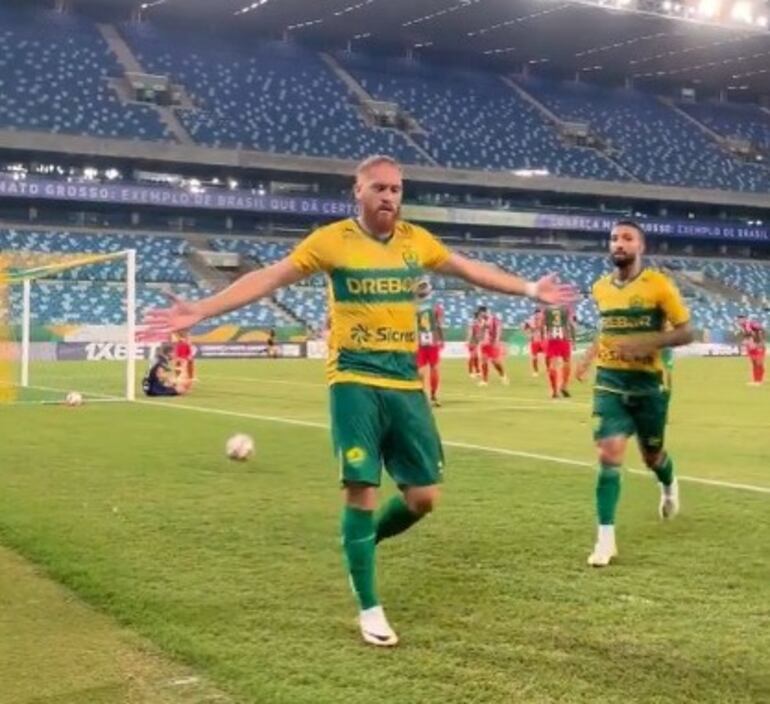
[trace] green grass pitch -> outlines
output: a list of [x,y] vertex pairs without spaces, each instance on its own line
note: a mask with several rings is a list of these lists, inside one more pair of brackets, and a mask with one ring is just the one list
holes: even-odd
[[[320,361],[200,362],[201,383],[189,397],[161,402],[87,404],[77,409],[33,403],[0,407],[0,543],[17,554],[0,552],[0,573],[22,556],[37,569],[15,566],[17,577],[0,579],[0,702],[7,704],[249,701],[254,704],[475,703],[770,702],[770,388],[747,387],[747,361],[742,359],[685,360],[678,362],[668,444],[682,481],[683,513],[666,525],[657,519],[657,486],[643,471],[624,474],[618,530],[620,557],[615,567],[594,571],[584,564],[594,538],[594,479],[589,388],[575,384],[571,402],[547,400],[544,379],[532,379],[522,359],[511,362],[512,385],[476,388],[459,361],[444,364],[443,408],[437,411],[449,461],[439,510],[412,531],[382,545],[378,553],[381,597],[402,642],[394,651],[375,651],[360,643],[339,547],[339,489],[328,437],[326,392]],[[214,688],[195,687],[178,696],[128,687],[133,668],[105,666],[104,652],[124,652],[128,638],[133,652],[165,660],[149,669],[154,682],[182,669]],[[33,384],[87,390],[99,374],[113,375],[112,390],[119,391],[120,365],[65,363],[33,370]],[[256,439],[257,455],[246,464],[224,458],[224,441],[235,432],[247,432]],[[42,575],[61,583],[34,591],[25,580]],[[77,613],[53,607],[56,600],[76,602]],[[635,448],[627,459],[631,470],[642,467]],[[80,646],[76,666],[61,665]],[[102,635],[87,642],[92,627]],[[383,495],[395,490],[386,480]]]

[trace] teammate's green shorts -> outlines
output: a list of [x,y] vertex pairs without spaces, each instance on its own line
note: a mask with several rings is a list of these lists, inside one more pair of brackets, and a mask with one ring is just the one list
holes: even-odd
[[[642,448],[652,451],[661,449],[664,444],[670,395],[659,379],[639,379],[630,374],[624,375],[605,371],[597,375],[597,383],[601,387],[594,390],[593,414],[595,423],[594,428],[594,440],[599,440],[619,435],[626,436],[636,435]],[[608,391],[606,387],[614,388]]]
[[330,389],[333,450],[339,461],[341,481],[379,486],[383,465],[398,486],[428,486],[440,482],[444,460],[440,438],[431,409],[422,390],[401,390],[381,388],[354,383],[336,383]]

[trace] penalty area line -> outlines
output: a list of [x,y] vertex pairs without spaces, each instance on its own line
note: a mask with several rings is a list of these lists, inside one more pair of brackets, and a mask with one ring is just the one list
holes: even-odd
[[[160,407],[267,422],[329,430],[329,424],[321,422],[258,414],[184,404],[177,404],[165,401],[135,400],[137,404]],[[443,445],[454,448],[518,458],[529,459],[582,468],[594,468],[596,463],[555,456],[450,440],[443,440]],[[684,475],[677,475],[678,479],[689,483],[740,490],[755,493],[770,494],[770,487]],[[625,468],[630,474],[650,476],[649,470]]]

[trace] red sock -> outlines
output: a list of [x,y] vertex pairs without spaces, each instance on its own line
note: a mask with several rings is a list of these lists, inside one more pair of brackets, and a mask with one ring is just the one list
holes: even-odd
[[760,383],[764,381],[765,367],[764,361],[760,361],[758,367],[758,380]]
[[551,388],[552,394],[557,394],[557,372],[556,368],[552,366],[548,371],[549,382]]
[[439,385],[440,380],[440,376],[438,367],[430,367],[430,394],[432,399],[435,399]]
[[488,380],[489,368],[488,362],[486,360],[482,362],[482,379],[485,383]]
[[754,382],[762,382],[764,375],[764,366],[762,360],[752,360],[752,373]]
[[571,364],[565,364],[562,368],[562,372],[563,376],[562,379],[562,389],[567,389],[568,384],[570,380],[571,372]]

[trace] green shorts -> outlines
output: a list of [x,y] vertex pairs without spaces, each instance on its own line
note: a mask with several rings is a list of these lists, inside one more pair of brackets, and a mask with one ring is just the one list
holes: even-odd
[[627,370],[617,370],[598,367],[597,372],[593,411],[595,423],[593,439],[597,440],[620,435],[627,437],[636,434],[643,450],[652,451],[661,449],[664,443],[670,395],[663,382],[663,375],[657,371],[652,372]]
[[645,450],[653,451],[661,449],[664,443],[670,394],[665,390],[644,394],[617,393],[598,389],[594,393],[593,415],[595,420],[594,439],[598,440],[620,435],[627,437],[636,434],[640,445]]
[[440,438],[431,409],[422,390],[401,390],[381,388],[354,383],[336,383],[330,388],[332,438],[334,450],[339,462],[341,481],[379,486],[383,465],[398,486],[428,486],[440,482],[444,461]]

